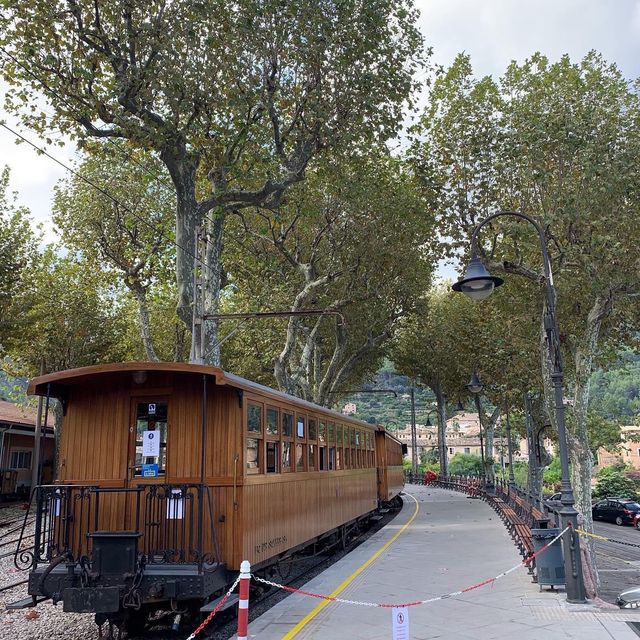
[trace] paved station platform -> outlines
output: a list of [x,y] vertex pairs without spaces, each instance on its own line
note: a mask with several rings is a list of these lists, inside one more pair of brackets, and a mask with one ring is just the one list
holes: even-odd
[[[498,515],[485,503],[448,490],[410,485],[405,490],[403,509],[394,520],[351,553],[301,588],[308,591],[361,602],[398,603],[422,600],[460,590],[498,575],[522,560]],[[461,595],[409,608],[409,638],[413,640],[483,640],[487,639],[548,640],[575,638],[582,640],[637,640],[638,636],[626,621],[640,622],[640,612],[598,608],[593,605],[568,605],[562,592],[540,591],[523,566],[493,583]],[[393,640],[392,610],[329,602],[294,593],[249,625],[249,637],[264,640]]]

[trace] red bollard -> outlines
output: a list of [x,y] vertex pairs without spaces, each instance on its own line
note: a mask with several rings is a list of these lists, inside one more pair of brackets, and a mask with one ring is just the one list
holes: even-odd
[[249,590],[251,574],[251,567],[249,561],[244,560],[241,564],[240,569],[239,598],[238,613],[237,640],[247,640],[248,632],[248,618],[249,596]]

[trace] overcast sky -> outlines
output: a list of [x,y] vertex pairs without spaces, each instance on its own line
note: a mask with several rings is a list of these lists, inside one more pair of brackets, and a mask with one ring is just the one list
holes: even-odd
[[[616,63],[629,79],[640,77],[640,0],[538,0],[528,3],[521,0],[415,0],[421,12],[420,25],[428,45],[434,48],[434,62],[447,66],[461,50],[470,54],[475,72],[479,75],[491,74],[498,77],[512,59],[521,61],[537,50],[555,60],[566,52],[574,59],[581,59],[591,48],[601,52],[607,60]],[[12,171],[11,186],[19,192],[21,202],[30,207],[34,218],[50,229],[50,205],[53,186],[65,171],[48,158],[38,155],[25,144],[16,146],[12,135],[0,127],[0,165],[8,164]],[[67,163],[73,155],[73,149],[52,148],[52,153]],[[30,139],[37,143],[35,134],[25,132]],[[3,112],[0,118],[15,123]]]

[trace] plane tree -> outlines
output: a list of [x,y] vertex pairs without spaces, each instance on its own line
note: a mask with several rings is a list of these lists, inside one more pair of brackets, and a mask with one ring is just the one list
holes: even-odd
[[[191,329],[196,226],[204,227],[207,240],[204,275],[209,314],[217,311],[223,282],[222,259],[224,226],[230,212],[258,206],[271,211],[279,206],[288,187],[301,181],[314,157],[332,152],[338,156],[373,141],[383,141],[396,135],[417,83],[413,78],[428,56],[415,24],[417,12],[410,0],[384,0],[375,3],[347,2],[282,1],[156,0],[137,4],[126,0],[54,0],[0,1],[0,72],[9,85],[4,108],[20,115],[24,124],[50,139],[62,132],[83,144],[92,139],[108,141],[115,147],[151,151],[165,166],[175,190],[176,277],[179,317]],[[216,321],[205,322],[205,362],[218,363],[219,352]]]
[[490,307],[482,307],[451,291],[449,282],[437,286],[422,297],[416,312],[404,321],[394,340],[393,359],[399,371],[415,378],[434,392],[438,411],[438,440],[441,458],[446,464],[445,433],[447,414],[447,402],[471,397],[467,385],[472,371],[476,371],[484,385],[480,410],[485,437],[484,446],[487,477],[493,479],[494,473],[492,454],[495,429],[507,401],[513,407],[521,405],[523,392],[541,385],[539,370],[535,365],[537,353],[531,323],[527,321],[531,308],[531,286],[520,286],[520,292],[501,291],[497,304]]
[[[341,315],[309,318],[295,316],[283,321],[268,352],[275,382],[283,391],[323,404],[331,404],[351,386],[376,371],[398,321],[413,309],[417,296],[430,281],[435,257],[426,241],[432,234],[433,222],[416,187],[413,176],[402,162],[382,153],[371,153],[339,166],[325,163],[310,173],[305,183],[294,188],[274,215],[268,215],[258,208],[243,210],[228,227],[227,250],[230,257],[227,267],[233,278],[235,308],[248,304],[263,306],[265,300],[278,309],[296,312],[311,309],[331,310]],[[261,330],[255,325],[243,331],[253,333]]]
[[16,195],[11,193],[9,185],[10,177],[9,169],[5,166],[0,176],[0,357],[5,355],[10,341],[18,335],[24,323],[23,311],[16,303],[24,286],[24,279],[37,255],[38,235],[32,228],[29,218],[29,211],[17,204]]
[[[637,326],[640,265],[637,254],[638,156],[640,113],[638,93],[613,65],[609,64],[594,52],[575,64],[566,55],[554,64],[538,53],[522,64],[512,63],[499,81],[474,77],[468,56],[461,56],[436,82],[430,103],[419,125],[413,155],[427,197],[436,211],[442,236],[450,241],[450,254],[468,249],[470,229],[487,215],[498,210],[520,210],[540,220],[550,249],[558,301],[558,315],[565,368],[574,406],[569,414],[569,445],[577,507],[590,525],[590,486],[592,459],[589,450],[587,412],[590,376],[599,359],[610,351],[604,346],[634,343],[633,327]],[[520,276],[539,288],[538,321],[541,327],[544,313],[543,274],[537,234],[526,225],[503,218],[482,233],[481,250],[488,269]],[[540,331],[541,362],[547,399],[550,391],[548,349]],[[555,416],[548,403],[549,417],[553,424]]]
[[[175,257],[173,238],[174,194],[169,185],[160,182],[154,177],[163,173],[160,163],[148,154],[133,151],[125,162],[104,146],[87,155],[78,165],[78,172],[57,186],[54,199],[53,218],[66,248],[80,252],[85,262],[95,264],[95,268],[114,272],[122,284],[134,298],[137,308],[139,333],[146,359],[153,361],[159,359],[150,315],[149,298],[155,298],[154,289],[163,290],[170,279],[171,265]],[[99,185],[104,191],[97,191],[93,185]]]

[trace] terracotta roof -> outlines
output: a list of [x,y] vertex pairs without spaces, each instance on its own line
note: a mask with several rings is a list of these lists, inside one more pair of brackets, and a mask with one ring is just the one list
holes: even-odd
[[6,423],[35,426],[37,412],[35,409],[28,407],[23,408],[10,402],[6,401],[0,400],[0,422]]

